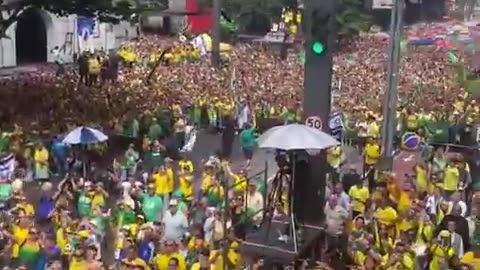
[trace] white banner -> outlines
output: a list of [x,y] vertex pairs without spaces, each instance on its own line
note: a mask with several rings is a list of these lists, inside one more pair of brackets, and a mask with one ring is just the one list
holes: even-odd
[[372,9],[392,9],[393,5],[393,0],[373,0],[372,3]]

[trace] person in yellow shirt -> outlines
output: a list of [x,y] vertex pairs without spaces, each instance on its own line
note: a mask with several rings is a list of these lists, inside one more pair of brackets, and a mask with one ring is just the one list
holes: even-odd
[[181,270],[186,270],[186,265],[184,257],[179,254],[176,246],[175,242],[171,241],[165,241],[161,247],[160,253],[157,253],[153,259],[153,263],[157,270],[169,270],[170,263],[174,262],[178,265],[176,269]]
[[331,170],[329,173],[330,177],[329,178],[334,182],[331,182],[335,184],[338,179],[338,170],[342,161],[342,150],[341,146],[337,145],[338,146],[334,146],[327,149],[327,156],[326,158]]
[[198,262],[196,262],[191,266],[190,270],[202,270],[206,269],[213,270],[217,270],[214,265],[211,264],[209,258],[210,260],[210,250],[206,248],[199,252],[199,255]]
[[178,162],[178,166],[180,171],[187,171],[191,173],[195,172],[194,171],[194,167],[193,163],[186,152],[181,154],[181,158]]
[[460,173],[456,165],[453,160],[449,160],[447,167],[444,169],[443,178],[443,189],[445,198],[448,200],[451,195],[458,190],[458,186],[460,182]]
[[370,198],[370,194],[369,190],[365,187],[363,185],[362,181],[359,181],[357,184],[351,187],[348,193],[352,201],[351,203],[352,205],[352,217],[354,218],[359,215],[364,215],[365,213],[366,204],[369,198]]
[[160,167],[155,170],[151,177],[151,180],[155,187],[155,191],[156,195],[160,196],[164,199],[168,196],[171,191],[170,192],[169,183],[169,178],[166,171],[165,166],[161,165]]
[[17,195],[19,196],[14,196],[15,199],[19,201],[17,203],[11,211],[14,210],[21,210],[25,216],[31,217],[34,213],[34,209],[33,205],[28,202],[27,198],[23,195]]
[[430,191],[429,182],[427,179],[427,168],[424,162],[418,162],[414,168],[416,180],[416,190],[417,194],[425,194],[423,193]]
[[82,270],[87,269],[87,265],[88,265],[86,260],[84,257],[84,253],[82,249],[77,249],[79,250],[75,250],[73,254],[70,256],[69,261],[69,270]]
[[35,148],[34,152],[35,174],[35,179],[38,181],[44,181],[48,180],[49,176],[49,166],[48,162],[49,158],[49,153],[45,146],[41,143],[38,143]]
[[140,268],[144,270],[150,270],[150,268],[146,262],[142,259],[138,257],[136,248],[133,245],[128,247],[128,253],[126,258],[122,259],[121,263],[123,266]]
[[98,77],[100,73],[101,69],[101,64],[99,59],[97,55],[92,54],[88,59],[88,69],[89,73],[88,84],[90,86],[97,83]]
[[18,258],[20,247],[26,240],[29,234],[30,228],[30,218],[22,213],[22,214],[19,215],[19,220],[18,224],[13,224],[12,227],[11,231],[12,233],[11,237],[14,241],[11,253],[11,258],[15,259]]
[[429,256],[427,256],[431,258],[429,265],[429,270],[442,270],[451,268],[454,269],[459,269],[450,266],[459,266],[459,260],[452,247],[451,246],[451,233],[447,230],[442,230],[439,234],[440,239],[438,243],[434,243],[431,247],[429,251]]
[[174,183],[175,179],[173,165],[173,160],[167,157],[166,159],[165,157],[165,172],[167,176],[167,189],[170,196],[171,196],[174,190]]
[[480,269],[480,258],[479,258],[475,256],[475,252],[467,252],[461,259],[461,263],[464,264],[474,267],[469,269]]
[[381,152],[380,151],[380,147],[376,141],[376,139],[372,137],[368,137],[364,149],[364,163],[363,174],[368,180],[369,189],[372,193],[375,187],[375,166],[377,163],[380,157]]
[[193,190],[193,181],[194,177],[192,173],[186,172],[179,174],[178,181],[179,179],[179,184],[178,188],[181,193],[183,194],[184,198],[188,201],[192,200]]
[[201,187],[200,186],[202,193],[206,193],[209,187],[211,186],[212,182],[212,177],[214,176],[215,172],[215,168],[210,164],[206,164],[205,166],[205,170],[202,176]]
[[379,223],[387,226],[388,227],[394,226],[398,219],[398,216],[397,212],[393,207],[389,206],[386,199],[383,199],[380,204],[379,207],[375,210],[374,217]]

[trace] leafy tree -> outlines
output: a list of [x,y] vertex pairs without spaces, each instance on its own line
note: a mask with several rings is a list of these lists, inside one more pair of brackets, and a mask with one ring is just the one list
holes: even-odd
[[119,0],[35,0],[0,0],[1,6],[0,11],[3,11],[0,16],[0,38],[8,38],[5,34],[6,30],[21,17],[23,11],[28,8],[37,8],[46,10],[60,16],[67,16],[71,14],[76,14],[84,16],[95,17],[104,22],[118,23],[121,19],[127,19],[133,14],[143,10],[145,8],[139,1]]
[[337,21],[338,33],[339,38],[358,34],[358,33],[368,30],[369,26],[369,17],[365,15],[361,2],[358,0],[337,0],[337,12],[336,17]]
[[[282,8],[289,7],[297,7],[297,0],[221,0],[223,9],[225,13],[238,23],[238,27],[239,31],[258,34],[265,33],[269,31],[273,22],[279,22]],[[337,14],[338,34],[340,38],[358,33],[367,30],[369,26],[369,18],[365,14],[360,0],[337,0]],[[201,9],[210,8],[212,4],[212,0],[197,0],[197,3]]]

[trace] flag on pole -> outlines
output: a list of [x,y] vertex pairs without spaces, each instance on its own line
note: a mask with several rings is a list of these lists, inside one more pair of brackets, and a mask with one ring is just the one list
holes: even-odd
[[15,158],[14,154],[9,154],[0,158],[0,180],[6,180],[10,178],[13,173],[15,169]]
[[458,57],[454,54],[452,52],[448,52],[447,55],[448,61],[453,64],[456,63],[458,63]]

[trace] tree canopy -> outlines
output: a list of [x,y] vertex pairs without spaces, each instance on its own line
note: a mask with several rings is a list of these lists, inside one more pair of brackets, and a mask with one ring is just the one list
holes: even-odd
[[[297,0],[222,0],[222,7],[224,12],[238,24],[239,31],[251,33],[265,33],[269,31],[273,22],[278,22],[283,8],[297,6]],[[338,28],[338,33],[339,37],[354,35],[369,28],[369,18],[365,14],[360,0],[336,0],[337,12],[336,16]],[[211,7],[213,0],[197,0],[197,4],[202,8]]]
[[24,10],[28,8],[40,8],[60,16],[67,16],[71,14],[78,14],[78,15],[98,18],[101,22],[107,22],[118,23],[120,20],[129,18],[133,14],[144,8],[139,1],[119,0],[35,0],[2,0],[0,10],[2,11],[0,19],[0,33],[1,37],[6,37],[5,32],[10,26],[18,20]]

